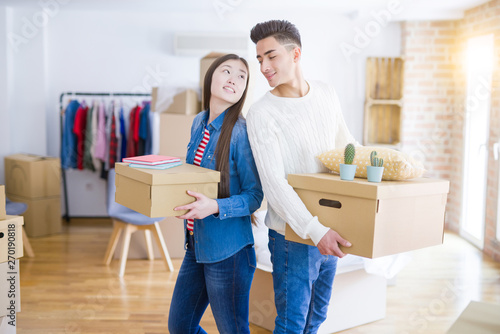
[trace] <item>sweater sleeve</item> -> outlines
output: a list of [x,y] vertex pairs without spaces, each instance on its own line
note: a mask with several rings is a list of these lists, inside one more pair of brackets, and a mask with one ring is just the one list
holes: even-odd
[[305,239],[309,238],[317,245],[323,236],[327,233],[329,229],[321,224],[318,219],[309,212],[302,201],[292,187],[288,184],[283,159],[283,153],[280,148],[279,141],[280,139],[277,121],[263,113],[255,113],[250,110],[247,116],[247,125],[249,140],[257,167],[264,192],[267,199],[268,203],[273,209],[301,238]]

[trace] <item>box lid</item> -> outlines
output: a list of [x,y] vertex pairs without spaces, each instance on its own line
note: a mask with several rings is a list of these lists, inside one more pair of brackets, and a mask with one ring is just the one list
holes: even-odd
[[142,168],[132,168],[128,166],[128,163],[116,163],[115,168],[116,174],[122,175],[147,184],[153,185],[170,184],[203,183],[220,182],[220,172],[205,168],[189,164],[183,162],[182,166],[179,166],[163,170],[159,170]]
[[328,173],[311,173],[307,174],[288,174],[288,183],[294,188],[318,191],[319,192],[339,194],[348,196],[371,199],[380,199],[421,196],[435,194],[448,193],[449,189],[449,181],[440,179],[420,178],[404,181],[383,181],[379,183],[369,182],[365,179],[356,178],[352,181],[347,181],[341,180],[339,175]]
[[10,155],[5,157],[6,159],[10,159],[19,161],[34,162],[45,160],[55,160],[59,159],[55,157],[50,157],[38,155],[30,154],[13,154],[15,155]]

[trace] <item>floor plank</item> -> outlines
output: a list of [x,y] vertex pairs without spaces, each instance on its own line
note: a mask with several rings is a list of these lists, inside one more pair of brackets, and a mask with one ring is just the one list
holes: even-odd
[[[86,219],[72,221],[61,234],[30,239],[36,258],[21,258],[20,265],[22,311],[17,314],[17,333],[25,334],[54,333],[135,333],[139,334],[167,333],[167,319],[171,296],[178,271],[169,274],[160,258],[151,262],[147,260],[128,260],[125,275],[121,280],[118,276],[118,261],[114,259],[109,267],[101,264],[111,232],[111,226],[108,220],[95,221]],[[413,252],[413,260],[399,273],[395,286],[388,286],[387,315],[385,319],[341,332],[350,334],[361,333],[379,334],[398,333],[413,333],[440,334],[446,331],[471,300],[484,301],[500,304],[500,265],[483,256],[481,252],[459,237],[451,233],[446,233],[444,245]],[[217,333],[215,323],[209,309],[202,320],[202,325],[208,333]],[[252,325],[252,334],[262,334],[270,332]],[[177,271],[182,260],[174,258],[173,263]]]

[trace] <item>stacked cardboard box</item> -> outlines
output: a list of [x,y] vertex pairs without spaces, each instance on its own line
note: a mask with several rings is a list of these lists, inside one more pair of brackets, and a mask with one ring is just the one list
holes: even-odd
[[61,232],[60,165],[60,160],[56,158],[24,154],[18,154],[5,157],[6,196],[13,201],[26,203],[28,207],[27,211],[23,214],[25,222],[25,230],[28,235],[34,237],[47,235]]
[[152,111],[160,113],[172,114],[189,115],[195,115],[201,111],[201,107],[197,92],[195,90],[189,89],[183,90],[177,94],[173,97],[173,101],[167,106],[167,102],[163,101],[159,95],[162,93],[163,89],[167,89],[169,88],[157,87],[153,87],[151,95],[151,105]]

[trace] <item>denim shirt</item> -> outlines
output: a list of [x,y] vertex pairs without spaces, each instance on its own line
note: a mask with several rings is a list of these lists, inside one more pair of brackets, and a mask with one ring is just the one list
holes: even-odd
[[[194,220],[194,235],[196,260],[200,263],[209,263],[218,262],[228,258],[246,246],[254,243],[253,238],[250,215],[260,207],[263,197],[263,192],[246,131],[246,122],[241,116],[235,124],[231,135],[229,161],[230,189],[230,197],[216,200],[219,207],[219,213],[205,218]],[[194,158],[199,145],[204,135],[205,126],[210,133],[210,138],[203,155],[200,166],[214,170],[216,169],[216,148],[222,125],[226,112],[225,111],[209,124],[207,125],[209,114],[206,110],[196,116],[193,122],[191,130],[191,138],[187,148],[186,163],[193,164]]]

